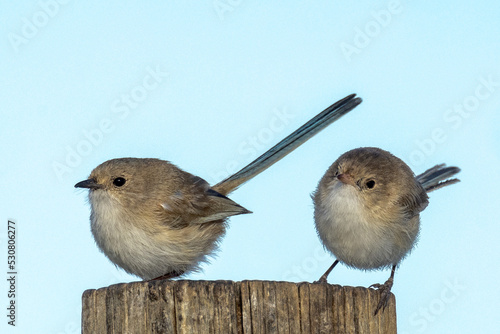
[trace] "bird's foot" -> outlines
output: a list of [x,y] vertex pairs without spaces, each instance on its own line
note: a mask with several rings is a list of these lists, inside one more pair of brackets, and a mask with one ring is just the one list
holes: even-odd
[[178,277],[184,274],[184,271],[180,272],[174,271],[172,271],[158,277],[148,280],[148,282],[159,280],[169,279],[173,278]]
[[391,277],[383,284],[372,284],[369,288],[374,288],[380,291],[380,299],[378,304],[374,312],[374,317],[378,313],[381,308],[383,312],[384,311],[388,304],[388,302],[390,298],[391,291],[393,284],[393,278]]
[[326,284],[328,276],[330,273],[339,262],[339,260],[335,260],[335,261],[327,270],[320,278],[320,279],[312,283],[319,283]]
[[326,275],[322,275],[318,280],[313,282],[315,284],[317,283],[322,284],[326,284],[327,282],[327,275],[325,276]]

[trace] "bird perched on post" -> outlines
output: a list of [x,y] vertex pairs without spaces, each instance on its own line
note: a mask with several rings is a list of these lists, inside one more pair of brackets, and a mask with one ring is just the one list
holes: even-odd
[[236,173],[212,187],[205,180],[182,170],[168,161],[153,159],[123,158],[106,161],[94,169],[87,180],[77,183],[75,187],[89,189],[89,200],[91,207],[91,231],[100,250],[115,264],[129,273],[139,276],[145,280],[176,277],[198,269],[201,262],[207,261],[207,257],[213,254],[226,229],[226,221],[228,217],[251,212],[227,197],[229,193],[285,156],[313,136],[361,103],[361,99],[353,94],[339,101],[326,109],[258,158]]
[[420,220],[419,213],[427,207],[428,203],[427,193],[459,181],[458,179],[447,179],[461,171],[456,167],[447,167],[443,164],[435,166],[417,177],[404,162],[390,153],[379,148],[365,147],[351,150],[340,156],[329,168],[320,181],[316,190],[313,194],[315,224],[319,237],[324,245],[337,259],[318,281],[325,282],[332,269],[340,262],[350,267],[367,270],[391,268],[390,278],[383,284],[375,284],[371,286],[381,290],[381,298],[374,313],[386,306],[393,283],[395,270],[400,262],[415,246],[419,232]]

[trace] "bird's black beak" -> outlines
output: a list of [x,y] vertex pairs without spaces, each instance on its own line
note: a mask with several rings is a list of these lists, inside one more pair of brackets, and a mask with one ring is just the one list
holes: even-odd
[[74,187],[77,188],[83,188],[94,189],[98,189],[102,187],[101,185],[97,183],[93,178],[76,183]]

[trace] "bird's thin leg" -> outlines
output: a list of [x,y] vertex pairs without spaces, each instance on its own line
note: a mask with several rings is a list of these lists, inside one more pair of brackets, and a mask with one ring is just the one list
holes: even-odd
[[327,283],[327,278],[330,273],[339,262],[339,260],[335,260],[335,261],[328,269],[320,278],[319,280],[314,282],[315,283]]
[[174,271],[172,271],[158,277],[148,280],[148,282],[154,281],[156,280],[160,280],[169,279],[181,276],[183,273],[184,275],[184,271],[180,272]]
[[383,306],[383,312],[387,306],[388,302],[390,298],[391,289],[393,285],[395,271],[396,269],[396,265],[393,265],[389,279],[383,284],[374,284],[369,287],[371,288],[375,288],[381,291],[381,294],[379,302],[375,310],[374,315],[375,316]]

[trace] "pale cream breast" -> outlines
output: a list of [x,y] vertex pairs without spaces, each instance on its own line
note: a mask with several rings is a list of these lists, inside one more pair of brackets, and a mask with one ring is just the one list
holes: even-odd
[[196,269],[199,262],[206,261],[206,255],[211,253],[217,245],[215,239],[224,233],[217,233],[213,238],[199,230],[205,227],[191,226],[180,229],[172,229],[166,224],[157,223],[153,230],[150,223],[140,221],[146,218],[135,215],[129,211],[125,213],[125,208],[104,190],[92,191],[89,197],[92,206],[91,229],[97,244],[106,256],[115,264],[123,268],[128,272],[139,276],[145,279],[152,279],[173,271],[188,271]]
[[393,224],[392,226],[386,222],[374,220],[368,207],[356,188],[334,179],[326,188],[320,189],[320,193],[316,196],[315,211],[315,222],[318,233],[326,248],[332,252],[338,260],[350,266],[363,269],[375,269],[390,266],[399,262],[413,246],[413,240],[407,239],[405,243],[398,242],[401,238],[395,234],[401,234],[401,229]]

